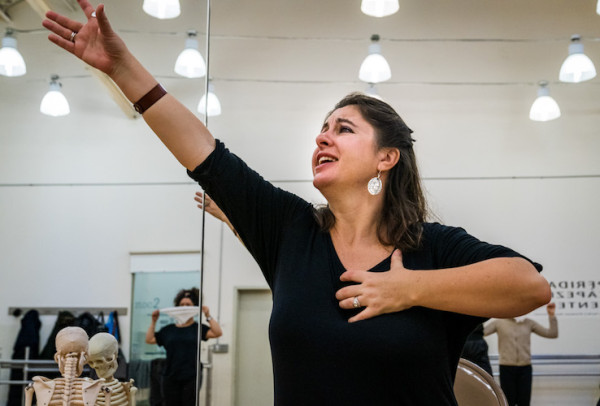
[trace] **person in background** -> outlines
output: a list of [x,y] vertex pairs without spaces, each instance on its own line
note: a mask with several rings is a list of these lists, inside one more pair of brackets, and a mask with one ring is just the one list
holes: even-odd
[[[383,405],[393,404],[456,405],[453,383],[463,345],[469,333],[488,318],[521,316],[550,301],[550,284],[539,274],[542,267],[509,248],[480,241],[461,228],[428,222],[426,204],[413,146],[412,131],[388,103],[358,92],[343,97],[317,126],[314,153],[310,159],[314,185],[328,202],[317,208],[299,196],[273,186],[212,135],[197,116],[166,91],[129,50],[111,26],[102,4],[95,8],[86,0],[78,0],[87,20],[83,23],[49,11],[42,25],[51,31],[48,39],[109,76],[182,165],[220,207],[259,266],[274,296],[269,331],[274,377],[274,405],[350,404]],[[265,160],[273,153],[265,146]]]
[[510,406],[530,406],[532,379],[532,373],[530,339],[532,333],[547,338],[558,338],[558,326],[555,314],[555,303],[549,303],[546,307],[549,318],[549,327],[545,327],[529,318],[518,320],[514,318],[508,318],[493,320],[484,325],[484,335],[486,336],[497,333],[498,337],[498,343],[500,378],[500,384]]
[[[191,317],[181,324],[176,323],[167,325],[157,332],[154,331],[160,313],[158,309],[153,311],[151,322],[146,334],[145,342],[149,344],[156,344],[165,348],[166,352],[166,362],[162,374],[162,394],[166,406],[194,406],[196,401],[196,380],[198,345],[198,330],[199,324]],[[202,312],[209,324],[201,324],[201,339],[205,341],[212,338],[218,338],[223,334],[218,322],[212,318],[208,306],[202,306]],[[179,290],[173,302],[175,306],[199,306],[199,292],[197,288]],[[202,383],[202,374],[198,382]]]
[[493,376],[493,372],[488,355],[488,345],[484,338],[484,331],[483,324],[478,324],[476,328],[469,334],[465,343],[461,357],[466,359],[478,365],[492,376]]

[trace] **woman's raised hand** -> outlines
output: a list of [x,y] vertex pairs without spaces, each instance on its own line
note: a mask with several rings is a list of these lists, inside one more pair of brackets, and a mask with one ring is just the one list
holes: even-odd
[[48,37],[50,41],[76,56],[91,66],[98,69],[110,76],[114,75],[126,56],[129,52],[124,42],[112,29],[104,10],[104,5],[100,4],[96,9],[86,0],[77,0],[87,19],[87,23],[83,23],[68,18],[53,11],[48,11],[46,15],[47,19],[43,21],[42,25],[51,32]]

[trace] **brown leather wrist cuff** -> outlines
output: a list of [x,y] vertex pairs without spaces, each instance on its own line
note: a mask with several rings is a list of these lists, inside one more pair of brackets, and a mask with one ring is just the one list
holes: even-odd
[[159,84],[158,84],[153,88],[140,99],[135,103],[133,105],[134,109],[140,114],[142,114],[155,103],[167,93],[165,89]]

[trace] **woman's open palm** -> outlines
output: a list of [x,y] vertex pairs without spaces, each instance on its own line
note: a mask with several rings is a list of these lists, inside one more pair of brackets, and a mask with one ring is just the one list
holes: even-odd
[[[52,11],[46,13],[47,19],[43,21],[43,26],[52,32],[48,37],[50,41],[76,56],[91,66],[109,75],[113,74],[116,67],[127,49],[125,44],[113,31],[104,11],[104,5],[99,5],[96,10],[87,0],[77,0],[88,20],[85,24],[71,19]],[[77,33],[71,41],[71,32]]]

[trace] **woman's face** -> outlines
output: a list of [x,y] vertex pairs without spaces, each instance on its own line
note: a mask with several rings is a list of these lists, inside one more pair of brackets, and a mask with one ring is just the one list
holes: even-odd
[[185,297],[181,299],[179,303],[179,306],[194,306],[194,304],[192,300],[189,298]]
[[317,146],[312,156],[313,185],[323,193],[336,187],[336,190],[346,190],[357,187],[367,193],[367,181],[378,174],[377,165],[379,160],[376,148],[375,130],[363,117],[356,106],[350,105],[336,110],[328,117],[316,139]]

